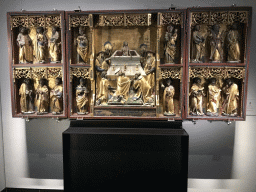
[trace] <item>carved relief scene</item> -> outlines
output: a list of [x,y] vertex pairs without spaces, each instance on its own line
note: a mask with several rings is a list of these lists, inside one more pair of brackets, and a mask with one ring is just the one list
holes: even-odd
[[60,15],[47,15],[37,16],[31,15],[27,16],[12,16],[11,19],[12,44],[13,53],[13,64],[37,64],[58,63],[62,63],[62,32],[61,19]]
[[246,44],[245,40],[247,37],[246,30],[248,22],[248,12],[244,11],[224,11],[216,12],[192,12],[191,15],[190,36],[190,63],[244,63],[246,52],[245,54]]
[[63,76],[62,68],[58,67],[39,68],[14,68],[14,80],[16,107],[15,105],[16,114],[24,116],[25,115],[59,115],[63,114],[64,107],[63,98],[64,95]]
[[189,104],[189,108],[188,112],[190,116],[199,117],[238,117],[242,116],[243,101],[244,83],[244,78],[245,73],[244,68],[225,68],[221,67],[217,68],[209,67],[205,68],[193,67],[195,68],[190,68],[189,73],[190,80],[188,94],[189,98],[188,100]]
[[94,64],[95,70],[96,100],[95,105],[98,106],[151,106],[151,107],[155,105],[156,59],[156,14],[151,14],[126,14],[104,15],[96,15],[96,25],[94,30],[95,40],[95,59]]

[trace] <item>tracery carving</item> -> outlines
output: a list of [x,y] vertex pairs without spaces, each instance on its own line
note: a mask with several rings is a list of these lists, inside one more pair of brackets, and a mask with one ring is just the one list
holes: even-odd
[[69,18],[69,29],[71,29],[71,27],[88,26],[90,25],[90,15],[78,15],[80,16],[75,15],[71,15]]
[[166,13],[161,13],[160,21],[160,25],[171,25],[169,24],[176,25],[182,25],[182,13],[173,12],[170,12]]
[[238,68],[214,67],[209,67],[205,68],[201,67],[197,67],[193,68],[189,68],[189,77],[191,78],[202,77],[207,79],[215,77],[219,77],[224,79],[234,77],[232,78],[243,79],[245,76],[245,69],[243,68]]
[[161,70],[161,75],[162,79],[172,78],[173,79],[181,79],[182,75],[182,68],[178,67],[172,67],[174,68],[162,69]]
[[72,80],[74,75],[75,76],[78,78],[82,77],[83,79],[87,79],[91,78],[89,76],[89,69],[87,68],[83,68],[71,67],[70,70],[70,79]]
[[14,68],[13,73],[14,80],[15,79],[28,78],[28,79],[32,77],[32,73],[31,68]]

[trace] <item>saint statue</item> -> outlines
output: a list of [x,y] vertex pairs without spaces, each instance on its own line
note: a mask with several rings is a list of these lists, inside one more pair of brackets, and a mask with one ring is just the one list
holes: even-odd
[[37,33],[36,34],[34,45],[34,52],[36,60],[36,62],[41,63],[45,63],[46,57],[47,38],[45,34],[44,33],[44,28],[42,27],[38,27],[36,30]]
[[49,99],[49,90],[47,84],[47,80],[42,78],[41,78],[39,82],[39,84],[36,90],[36,101],[37,113],[38,115],[48,113]]
[[61,43],[61,39],[58,29],[58,27],[54,27],[56,26],[52,27],[52,35],[49,42],[49,51],[51,59],[51,63],[58,63],[60,62],[61,48],[60,49]]
[[210,31],[210,35],[211,39],[210,41],[211,51],[210,60],[212,60],[212,62],[222,62],[223,60],[223,44],[224,40],[223,36],[223,32],[220,31],[220,26],[218,24],[214,24],[216,25],[213,25],[211,30]]
[[33,61],[33,54],[32,41],[28,33],[28,29],[24,27],[21,27],[20,32],[18,35],[17,39],[17,43],[19,47],[19,63],[32,63]]
[[88,41],[86,37],[84,28],[83,27],[79,27],[79,34],[76,40],[77,50],[77,63],[86,63],[87,59],[88,45]]
[[113,47],[111,43],[111,42],[108,41],[104,43],[105,54],[105,58],[109,58],[112,54]]
[[129,56],[130,55],[129,51],[128,42],[123,42],[122,55],[125,56]]
[[197,77],[198,78],[194,78],[194,82],[191,88],[189,95],[191,97],[190,110],[190,115],[204,115],[203,110],[202,103],[203,105],[203,96],[205,96],[204,92],[203,94],[204,87],[202,87],[201,83],[201,79]]
[[61,78],[56,78],[55,81],[55,86],[50,92],[50,103],[52,114],[58,114],[62,113],[63,109],[63,86],[61,82],[62,81]]
[[205,39],[200,30],[200,25],[196,25],[194,28],[193,35],[192,33],[192,38],[194,45],[192,48],[192,52],[193,52],[192,56],[196,58],[191,62],[197,63],[202,62],[203,56],[204,58],[205,44]]
[[238,24],[236,23],[234,23],[231,28],[229,32],[228,33],[227,37],[228,45],[228,54],[227,61],[230,62],[240,62],[240,35],[238,31]]
[[238,85],[234,83],[232,79],[226,79],[226,86],[223,88],[224,98],[222,115],[233,116],[237,116],[238,107],[238,103],[239,95]]
[[146,58],[144,70],[147,76],[146,79],[148,82],[148,83],[151,88],[150,93],[152,95],[154,91],[155,83],[155,76],[156,66],[155,57],[153,56],[153,52],[149,51],[147,53],[147,58]]
[[85,83],[86,83],[85,79],[81,78],[80,79],[80,83],[76,88],[76,95],[77,109],[77,113],[80,114],[88,114],[88,98],[89,90],[87,88]]
[[102,77],[100,83],[99,90],[99,94],[97,96],[97,100],[96,104],[99,105],[106,105],[108,101],[109,96],[109,92],[110,86],[109,81],[106,77],[106,72],[102,72],[101,77]]
[[140,97],[143,100],[144,104],[148,104],[153,103],[150,92],[151,88],[148,82],[140,73],[136,73],[135,76],[133,84],[133,86],[136,91],[135,91],[136,93],[134,97],[133,96],[133,100],[138,100]]
[[20,99],[20,103],[21,113],[27,114],[32,113],[34,113],[33,90],[31,83],[29,79],[24,79],[24,80],[20,87],[19,91]]
[[147,53],[147,45],[145,44],[141,44],[140,47],[141,52],[140,53],[140,62],[142,67],[144,68],[146,59],[148,54]]
[[113,97],[108,101],[113,102],[118,102],[123,104],[124,103],[127,101],[129,95],[130,85],[131,81],[129,77],[125,77],[125,73],[124,73],[118,68],[114,73],[118,75],[117,82],[117,87],[116,91],[113,95]]
[[107,71],[109,68],[109,62],[108,64],[109,60],[107,59],[105,59],[105,54],[102,50],[101,52],[99,52],[95,61],[96,78],[96,84],[97,94],[99,94],[99,90],[100,84],[102,78],[101,77],[102,72],[107,72]]
[[171,84],[171,79],[167,79],[166,82],[167,86],[165,88],[163,96],[164,113],[165,116],[174,116],[176,115],[174,109],[174,105],[173,98],[175,93],[175,89],[174,88]]
[[216,78],[212,78],[210,81],[210,84],[208,86],[208,91],[207,108],[207,113],[205,113],[209,116],[218,116],[218,111],[220,98],[220,94],[221,90],[216,84]]
[[167,27],[167,31],[165,35],[165,39],[166,43],[165,48],[165,62],[168,63],[173,63],[175,62],[176,52],[176,43],[178,35],[177,32],[179,30],[175,29],[172,25],[170,25]]

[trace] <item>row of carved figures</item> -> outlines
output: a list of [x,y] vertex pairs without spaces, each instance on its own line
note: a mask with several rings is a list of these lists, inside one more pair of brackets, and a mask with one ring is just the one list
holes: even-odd
[[48,40],[45,34],[45,31],[43,27],[38,27],[36,30],[36,35],[33,41],[29,35],[29,29],[24,27],[21,27],[20,32],[18,35],[17,39],[17,43],[19,47],[19,63],[33,63],[33,61],[37,62],[38,63],[43,63],[47,62],[47,58],[48,53],[51,59],[51,63],[56,63],[60,62],[61,50],[61,39],[59,29],[58,27],[52,27],[52,35],[50,39]]
[[49,106],[50,106],[52,114],[61,114],[63,111],[63,87],[61,78],[56,78],[55,80],[55,84],[54,88],[50,90],[47,84],[47,80],[43,78],[42,77],[39,81],[39,85],[37,87],[35,91],[34,92],[33,84],[31,79],[24,79],[24,80],[19,89],[20,100],[20,104],[21,112],[25,114],[31,114],[36,112],[39,115],[45,114],[49,113]]
[[[219,114],[218,110],[220,107],[221,95],[223,95],[222,102],[223,100],[222,107],[222,115],[227,116],[237,116],[238,114],[238,108],[239,92],[238,85],[231,79],[230,78],[225,80],[226,84],[222,89],[218,86],[216,82],[216,78],[214,78],[210,79],[210,82],[208,86],[208,91],[207,95],[205,94],[204,89],[204,88],[201,83],[201,79],[199,78],[194,78],[194,82],[191,87],[189,95],[190,97],[190,115],[192,115],[199,116],[204,115],[203,108],[203,97],[207,96],[207,100],[206,115],[211,116],[218,116]],[[222,90],[223,94],[220,94]]]
[[[194,26],[194,29],[192,33],[192,41],[193,43],[191,55],[191,62],[195,63],[199,63],[204,62],[206,54],[206,40],[208,37],[209,41],[210,53],[209,58],[211,62],[219,62],[219,63],[224,61],[224,50],[228,51],[227,52],[227,62],[237,62],[235,63],[241,62],[240,58],[241,52],[240,48],[241,44],[241,34],[239,34],[239,27],[240,27],[238,23],[234,23],[233,25],[229,26],[229,30],[225,31],[224,30],[220,30],[220,25],[216,24],[212,26],[210,26],[209,31],[205,34],[202,33],[201,29],[201,25],[198,25]],[[226,40],[226,45],[225,42],[225,38]]]

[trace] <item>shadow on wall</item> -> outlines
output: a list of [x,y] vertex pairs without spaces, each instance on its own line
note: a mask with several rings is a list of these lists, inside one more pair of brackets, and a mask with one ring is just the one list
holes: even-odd
[[28,160],[29,176],[30,178],[47,179],[63,179],[63,163],[62,142],[62,133],[68,128],[70,123],[69,120],[62,120],[58,123],[56,120],[50,119],[36,119],[26,123],[26,132],[27,144]]
[[189,135],[189,159],[188,174],[188,178],[216,179],[231,179],[232,168],[233,154],[234,144],[235,126],[235,122],[229,125],[225,122],[221,122],[219,121],[215,122],[203,121],[198,121],[194,124],[188,121],[183,121],[183,127]]

